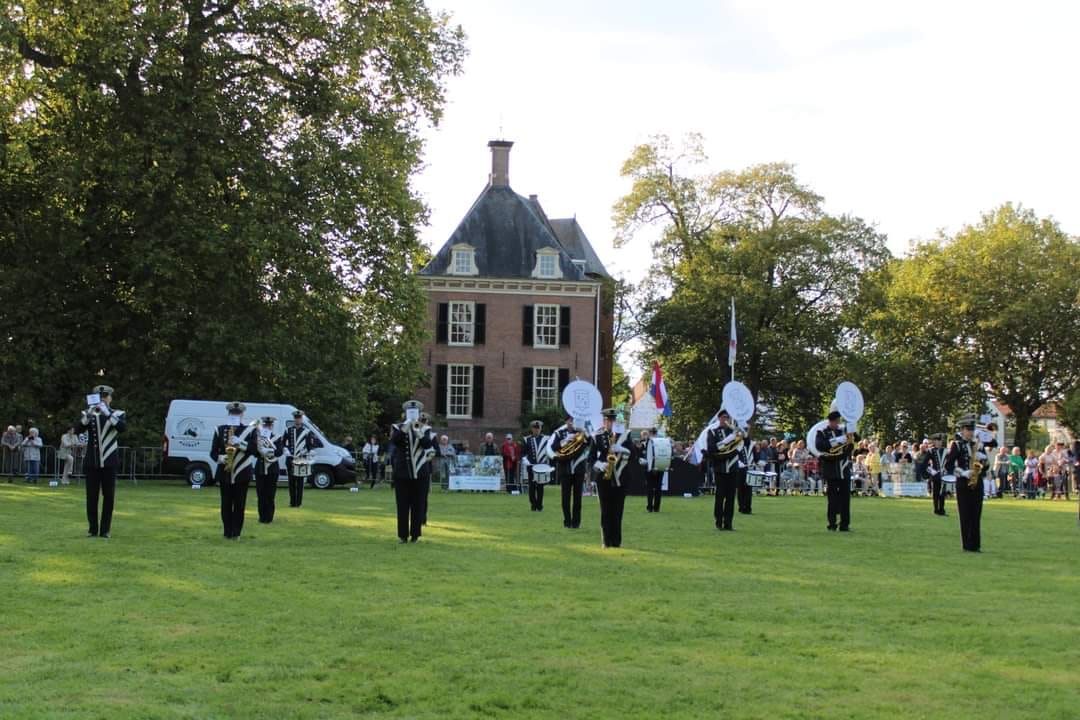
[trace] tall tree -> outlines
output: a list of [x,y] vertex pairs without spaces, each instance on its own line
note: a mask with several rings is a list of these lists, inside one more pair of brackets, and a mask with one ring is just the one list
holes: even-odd
[[[1007,203],[982,216],[978,223],[964,227],[958,234],[920,246],[897,267],[889,287],[890,321],[902,325],[913,348],[931,347],[943,367],[960,369],[976,386],[1011,407],[1016,424],[1016,444],[1026,449],[1030,416],[1044,403],[1061,398],[1080,385],[1080,366],[1074,361],[1080,351],[1080,288],[1075,280],[1080,274],[1080,242],[1066,235],[1052,219],[1037,217],[1032,210]],[[978,413],[981,404],[969,408]]]
[[839,355],[844,340],[842,308],[858,291],[862,273],[880,266],[888,256],[883,236],[858,218],[828,215],[822,208],[822,198],[798,181],[790,164],[763,164],[735,172],[688,174],[706,164],[700,136],[692,136],[678,149],[664,136],[635,149],[621,171],[632,183],[630,192],[616,203],[613,214],[619,244],[648,227],[660,227],[654,246],[659,280],[648,286],[644,312],[645,356],[661,358],[679,414],[673,424],[677,432],[692,432],[717,409],[723,385],[728,381],[727,355],[731,298],[737,305],[739,338],[736,374],[758,401],[768,405],[779,425],[799,429],[818,417],[830,385],[843,378],[829,361]]
[[342,431],[374,415],[371,382],[389,383],[386,392],[415,383],[422,314],[421,295],[409,278],[424,253],[414,229],[426,214],[409,181],[421,153],[420,127],[439,118],[445,76],[460,70],[462,33],[417,0],[374,1],[204,0],[62,2],[6,3],[0,22],[0,253],[9,269],[0,282],[0,364],[0,394],[13,398],[16,411],[38,409],[46,416],[71,414],[86,387],[100,379],[115,385],[146,440],[155,435],[168,398],[186,396],[292,401],[318,413],[331,431]]

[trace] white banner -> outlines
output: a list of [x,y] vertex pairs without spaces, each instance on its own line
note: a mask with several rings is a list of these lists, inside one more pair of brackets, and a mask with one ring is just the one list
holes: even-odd
[[922,482],[882,482],[882,491],[885,496],[894,497],[926,497],[929,495],[926,483]]
[[485,456],[477,457],[470,454],[459,454],[449,468],[448,489],[452,491],[491,491],[498,492],[501,487],[503,472],[502,458],[498,456]]

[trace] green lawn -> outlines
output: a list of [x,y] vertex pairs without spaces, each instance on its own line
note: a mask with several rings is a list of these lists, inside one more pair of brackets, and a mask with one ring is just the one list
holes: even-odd
[[1075,503],[1000,501],[988,503],[983,520],[984,553],[962,554],[954,506],[948,518],[934,517],[926,500],[854,499],[851,535],[826,533],[823,498],[757,498],[753,517],[736,516],[734,534],[712,529],[712,499],[665,498],[662,514],[646,514],[643,497],[628,499],[623,550],[600,549],[596,498],[586,498],[582,530],[563,530],[557,494],[549,492],[544,513],[530,513],[525,497],[433,494],[427,534],[418,545],[397,545],[391,491],[308,491],[303,509],[290,510],[286,490],[278,490],[278,520],[267,528],[254,521],[254,490],[240,543],[222,540],[216,489],[125,483],[120,487],[112,540],[85,538],[82,490],[0,484],[0,718],[248,718],[445,717],[910,718],[1077,718],[1080,714],[1080,540]]

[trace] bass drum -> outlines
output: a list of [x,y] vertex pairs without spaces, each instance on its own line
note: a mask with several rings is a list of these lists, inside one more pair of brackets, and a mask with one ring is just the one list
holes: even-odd
[[673,452],[671,438],[653,438],[648,446],[646,461],[649,468],[656,472],[663,472],[669,470],[671,464]]

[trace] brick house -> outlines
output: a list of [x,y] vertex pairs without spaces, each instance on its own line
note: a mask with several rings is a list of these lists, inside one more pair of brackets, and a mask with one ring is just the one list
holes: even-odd
[[594,383],[609,404],[611,395],[613,318],[608,275],[576,219],[548,219],[536,196],[520,197],[509,185],[510,141],[491,141],[492,171],[487,185],[448,240],[418,277],[427,296],[430,337],[422,358],[430,375],[427,386],[417,390],[416,397],[438,417],[437,425],[447,428],[454,441],[468,441],[474,450],[486,432],[521,434],[521,418],[538,406],[559,405],[562,388],[575,377]]

